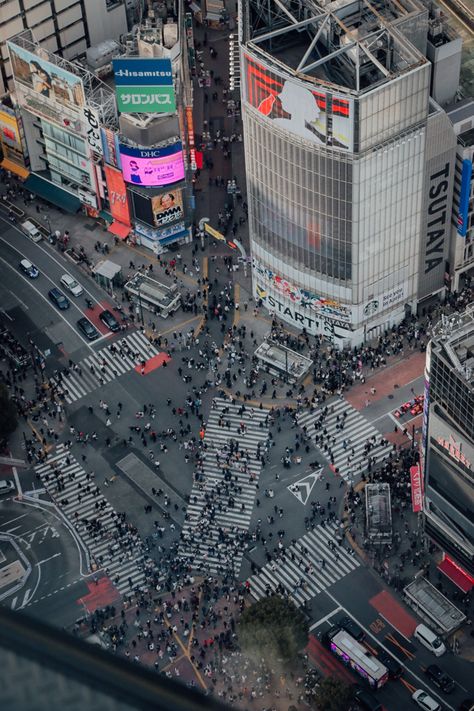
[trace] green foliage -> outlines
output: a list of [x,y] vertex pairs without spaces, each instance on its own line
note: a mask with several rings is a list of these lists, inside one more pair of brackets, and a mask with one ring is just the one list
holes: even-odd
[[312,701],[314,708],[320,711],[349,711],[354,697],[354,688],[336,677],[329,676],[321,679],[315,691]]
[[0,384],[0,443],[8,440],[8,438],[15,430],[18,424],[16,407],[10,398],[6,387],[2,384]]
[[249,656],[268,659],[272,658],[281,659],[286,662],[296,659],[296,653],[308,643],[308,625],[305,617],[292,603],[278,596],[272,596],[263,599],[245,610],[240,619],[238,627],[238,634],[242,651]]

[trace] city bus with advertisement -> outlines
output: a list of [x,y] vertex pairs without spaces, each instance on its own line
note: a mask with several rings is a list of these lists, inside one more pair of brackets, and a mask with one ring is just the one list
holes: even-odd
[[345,665],[349,667],[360,676],[374,689],[380,688],[388,681],[389,673],[387,667],[383,664],[362,645],[358,642],[345,631],[337,627],[324,634],[324,640],[332,653],[340,659]]

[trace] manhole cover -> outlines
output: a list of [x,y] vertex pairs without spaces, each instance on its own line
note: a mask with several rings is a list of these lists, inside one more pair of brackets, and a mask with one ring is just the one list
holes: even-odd
[[394,384],[394,389],[398,389],[400,386],[398,384]]
[[388,399],[394,399],[394,395],[393,394],[389,394],[388,397]]

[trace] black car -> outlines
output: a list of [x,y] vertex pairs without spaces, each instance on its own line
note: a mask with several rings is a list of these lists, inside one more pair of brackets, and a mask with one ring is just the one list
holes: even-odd
[[450,693],[454,690],[455,686],[453,679],[436,664],[432,664],[426,668],[425,672],[429,679],[441,690],[446,693]]
[[117,320],[110,310],[105,310],[100,313],[99,317],[101,321],[105,324],[108,329],[113,332],[117,332],[120,328],[119,322]]
[[355,690],[354,697],[358,704],[361,708],[367,711],[383,711],[382,705],[375,695],[370,691],[359,685],[355,685]]
[[338,626],[352,636],[355,640],[359,642],[363,640],[365,636],[365,633],[353,619],[349,617],[344,617],[337,622]]
[[77,321],[77,325],[84,335],[90,340],[94,340],[99,337],[99,333],[95,327],[87,318],[83,317]]
[[378,660],[388,669],[389,674],[390,678],[395,679],[399,678],[403,674],[403,669],[401,665],[397,659],[393,656],[384,650],[380,650],[377,655]]
[[70,303],[66,296],[57,288],[55,287],[48,292],[48,296],[50,299],[58,309],[62,310],[69,309]]

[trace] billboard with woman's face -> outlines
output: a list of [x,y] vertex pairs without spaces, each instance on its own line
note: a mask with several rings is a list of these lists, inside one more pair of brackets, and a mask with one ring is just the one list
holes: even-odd
[[30,89],[45,100],[50,100],[76,110],[82,108],[85,104],[84,88],[80,78],[43,58],[41,54],[42,50],[38,48],[38,54],[29,51],[13,43],[8,42],[8,48],[10,56],[13,74],[16,83]]

